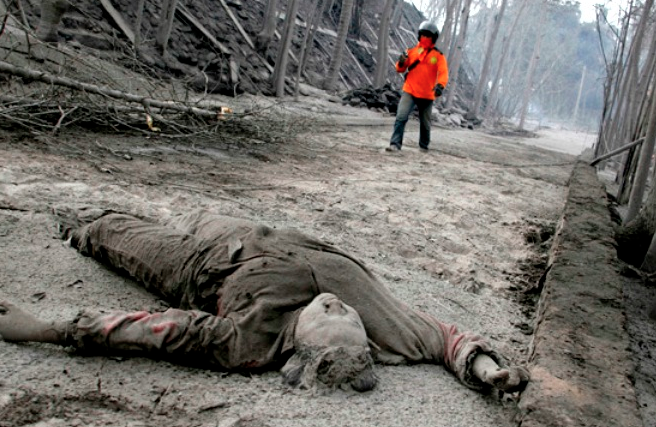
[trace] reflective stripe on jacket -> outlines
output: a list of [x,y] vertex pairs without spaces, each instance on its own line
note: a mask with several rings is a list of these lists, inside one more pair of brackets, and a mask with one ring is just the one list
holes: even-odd
[[440,83],[445,88],[448,82],[448,69],[446,59],[442,53],[436,49],[426,49],[418,44],[407,51],[408,58],[402,68],[397,61],[396,66],[397,72],[402,73],[409,69],[415,62],[420,61],[408,72],[402,90],[418,98],[435,100],[434,88]]

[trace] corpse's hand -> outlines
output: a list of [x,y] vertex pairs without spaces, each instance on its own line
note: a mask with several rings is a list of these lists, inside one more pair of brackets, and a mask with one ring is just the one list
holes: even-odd
[[47,323],[37,318],[33,315],[23,310],[17,306],[6,301],[0,301],[0,338],[6,341],[17,342],[23,342],[27,341],[38,342],[61,343],[65,330],[61,332],[61,328],[53,323]]
[[500,367],[493,359],[486,355],[477,355],[474,361],[473,367],[474,375],[479,378],[482,382],[486,383],[499,390],[509,393],[523,391],[526,387],[530,379],[529,371],[526,368],[517,366],[513,367]]

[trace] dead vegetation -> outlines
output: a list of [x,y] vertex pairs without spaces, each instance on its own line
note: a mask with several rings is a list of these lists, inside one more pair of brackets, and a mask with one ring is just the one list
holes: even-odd
[[241,112],[213,99],[207,91],[198,93],[189,89],[188,82],[170,77],[164,78],[153,68],[120,50],[96,56],[93,50],[79,46],[59,46],[38,41],[25,27],[6,14],[0,33],[0,107],[0,125],[7,130],[24,130],[36,135],[54,136],[66,128],[82,128],[88,130],[107,132],[128,132],[156,137],[190,141],[227,139],[231,141],[279,142],[295,137],[307,124],[305,118],[286,114],[281,102],[262,103],[243,101]]

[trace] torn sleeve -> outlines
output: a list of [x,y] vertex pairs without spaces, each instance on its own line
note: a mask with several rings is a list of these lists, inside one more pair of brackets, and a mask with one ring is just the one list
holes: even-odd
[[477,335],[469,333],[460,333],[455,325],[440,324],[444,337],[444,364],[463,384],[472,389],[482,391],[489,390],[491,386],[483,382],[474,375],[473,370],[473,362],[476,356],[480,354],[486,355],[493,359],[499,366],[504,367],[506,364],[502,357],[495,351],[492,348],[488,341]]
[[217,317],[201,311],[170,309],[161,313],[150,313],[145,311],[104,313],[89,311],[82,311],[70,326],[66,343],[84,351],[95,352],[127,353],[156,358],[181,359],[188,364],[201,365],[213,368],[232,369],[239,368],[240,360],[233,358],[236,332],[232,319]]

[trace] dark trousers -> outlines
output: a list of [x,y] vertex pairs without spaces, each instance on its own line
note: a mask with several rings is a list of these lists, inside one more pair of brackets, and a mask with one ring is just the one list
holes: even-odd
[[400,148],[402,145],[405,127],[411,113],[416,104],[419,113],[420,127],[419,147],[424,148],[428,148],[430,141],[431,116],[433,100],[427,99],[417,98],[404,91],[400,100],[398,106],[394,128],[390,143]]

